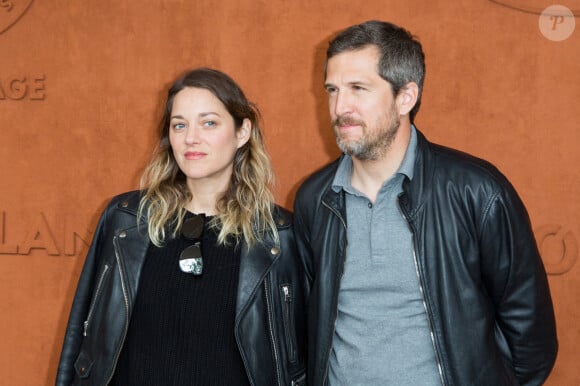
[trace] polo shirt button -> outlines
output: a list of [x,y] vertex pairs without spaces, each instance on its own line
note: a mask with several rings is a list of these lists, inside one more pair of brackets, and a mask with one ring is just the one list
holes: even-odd
[[368,208],[371,209],[373,208],[373,204],[369,202],[368,204]]

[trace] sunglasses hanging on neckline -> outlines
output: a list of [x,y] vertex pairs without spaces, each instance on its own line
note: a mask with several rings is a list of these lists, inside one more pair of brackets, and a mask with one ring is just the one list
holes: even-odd
[[203,272],[203,257],[201,251],[201,244],[203,232],[205,224],[205,214],[198,214],[188,218],[182,224],[181,234],[185,238],[194,241],[194,244],[189,246],[182,251],[179,258],[179,265],[182,272],[192,274],[195,276],[200,276]]

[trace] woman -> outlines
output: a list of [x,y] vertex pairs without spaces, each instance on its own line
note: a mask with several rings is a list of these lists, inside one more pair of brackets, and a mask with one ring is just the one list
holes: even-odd
[[231,78],[218,71],[202,68],[190,71],[176,81],[169,90],[161,126],[158,152],[143,175],[144,190],[122,194],[111,201],[100,220],[81,275],[72,307],[57,375],[57,385],[304,385],[304,298],[301,268],[296,254],[290,214],[274,204],[270,188],[273,178],[258,122],[258,112]]

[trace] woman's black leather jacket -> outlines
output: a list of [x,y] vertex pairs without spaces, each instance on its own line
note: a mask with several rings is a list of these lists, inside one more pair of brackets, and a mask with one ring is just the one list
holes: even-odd
[[[127,331],[141,271],[149,243],[146,224],[137,225],[136,214],[140,197],[139,192],[130,192],[114,198],[101,217],[80,278],[71,311],[64,341],[56,382],[56,386],[83,385],[106,385],[112,377]],[[305,385],[305,310],[303,284],[303,273],[296,251],[290,213],[277,206],[275,213],[280,240],[279,245],[270,240],[250,248],[242,248],[236,311],[235,336],[245,368],[251,384],[256,386],[287,385]]]
[[[406,179],[399,200],[399,206],[413,234],[415,262],[431,333],[442,385],[475,386],[541,385],[551,370],[558,352],[553,309],[546,275],[534,238],[526,210],[510,183],[489,163],[459,152],[429,143],[418,131],[418,143],[413,180]],[[333,191],[331,186],[338,164],[337,160],[311,176],[298,191],[295,204],[294,217],[298,245],[310,286],[308,326],[308,383],[319,386],[326,385],[341,280],[345,258],[347,229],[344,194]]]

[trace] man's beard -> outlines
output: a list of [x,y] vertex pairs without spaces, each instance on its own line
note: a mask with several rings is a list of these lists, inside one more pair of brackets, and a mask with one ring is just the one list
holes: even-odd
[[[378,121],[373,131],[369,131],[365,123],[347,116],[343,116],[339,117],[333,121],[337,143],[342,152],[352,157],[354,157],[362,161],[373,161],[382,158],[389,150],[396,136],[400,123],[399,117],[397,112],[393,105],[386,119],[382,122]],[[341,125],[360,125],[363,131],[362,137],[355,141],[345,141],[341,139],[338,127]]]

